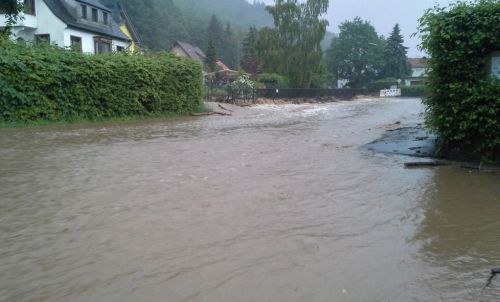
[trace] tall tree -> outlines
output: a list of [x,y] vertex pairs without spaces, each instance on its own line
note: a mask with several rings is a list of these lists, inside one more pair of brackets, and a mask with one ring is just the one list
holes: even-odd
[[326,33],[328,21],[319,18],[327,12],[329,4],[329,0],[308,0],[304,3],[301,3],[297,0],[275,0],[275,5],[266,7],[274,20],[277,36],[275,47],[281,48],[283,55],[281,62],[281,69],[285,75],[289,77],[293,85],[306,88],[310,87],[313,75],[321,66],[322,59],[323,55],[321,47],[321,43]]
[[285,51],[285,47],[280,47],[277,43],[279,39],[278,35],[277,30],[273,28],[265,27],[260,30],[258,34],[257,49],[257,53],[259,62],[261,66],[261,71],[268,73],[277,73],[282,75],[286,74],[285,66],[286,68]]
[[216,70],[217,52],[213,42],[211,38],[209,38],[207,46],[205,53],[206,55],[205,62],[204,62],[206,65],[208,70],[212,72]]
[[339,26],[340,32],[339,36],[333,40],[330,48],[327,52],[327,62],[328,70],[337,78],[349,80],[350,87],[360,88],[370,81],[379,76],[384,65],[383,52],[385,41],[378,36],[374,27],[367,21],[363,21],[358,17],[353,20],[344,22]]
[[396,24],[393,29],[389,37],[387,38],[384,51],[385,63],[383,74],[386,77],[394,77],[400,79],[405,77],[409,74],[410,70],[408,66],[407,59],[407,52],[408,48],[403,45],[404,41],[399,25],[400,24]]
[[258,32],[255,26],[251,26],[245,38],[242,43],[242,58],[240,64],[243,69],[247,72],[254,75],[258,73],[259,69],[259,62],[257,48],[258,36]]
[[207,40],[212,42],[214,47],[220,56],[223,52],[225,45],[224,33],[224,29],[220,21],[216,15],[212,15],[208,24],[206,32],[207,34]]
[[221,59],[226,63],[226,65],[233,69],[237,69],[239,67],[240,45],[239,47],[240,42],[235,35],[230,24],[227,22],[224,34],[224,42]]

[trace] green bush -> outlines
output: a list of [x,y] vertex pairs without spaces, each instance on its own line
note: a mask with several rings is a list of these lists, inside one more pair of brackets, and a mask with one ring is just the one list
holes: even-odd
[[493,161],[500,161],[500,81],[489,76],[488,66],[492,52],[500,50],[500,2],[496,0],[478,0],[471,2],[459,2],[447,8],[435,8],[426,12],[420,21],[420,30],[423,40],[422,46],[429,54],[429,96],[424,101],[427,107],[427,124],[439,134],[443,143],[442,150],[449,155]]
[[285,77],[275,73],[263,73],[258,76],[257,82],[261,83],[266,86],[266,88],[288,88],[290,85],[289,79]]
[[140,115],[157,115],[167,113],[185,114],[191,112],[200,104],[202,83],[201,66],[193,61],[176,57],[170,54],[158,54],[149,56],[120,54],[90,56],[50,46],[29,47],[3,42],[0,46],[0,121],[11,122],[25,122],[39,120],[57,121],[62,120],[96,119]]
[[366,89],[371,92],[377,92],[384,89],[389,89],[394,85],[398,85],[397,79],[395,78],[384,78],[386,79],[381,79],[371,82],[366,85]]
[[418,85],[414,86],[401,86],[401,92],[403,97],[424,97],[426,94],[426,86],[422,85]]

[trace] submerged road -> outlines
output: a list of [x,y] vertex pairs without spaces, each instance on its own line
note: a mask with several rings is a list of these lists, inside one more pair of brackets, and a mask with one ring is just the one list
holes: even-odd
[[0,130],[0,301],[49,301],[53,302],[94,301],[120,302],[187,301],[274,301],[498,301],[500,297],[500,280],[494,280],[490,287],[481,291],[491,268],[500,266],[500,175],[466,170],[451,166],[422,169],[404,169],[405,156],[376,154],[362,146],[375,140],[399,120],[402,126],[419,124],[423,107],[419,99],[361,100],[351,102],[235,108],[234,116],[172,119],[151,121]]

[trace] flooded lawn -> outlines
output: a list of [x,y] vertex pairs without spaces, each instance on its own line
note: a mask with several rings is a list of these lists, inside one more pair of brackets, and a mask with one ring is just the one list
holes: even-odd
[[500,266],[500,178],[498,173],[473,172],[451,166],[428,169],[404,169],[405,156],[377,154],[361,146],[378,139],[390,125],[401,120],[402,126],[419,124],[423,107],[418,99],[390,99],[311,105],[261,106],[239,109],[230,117],[211,117],[95,125],[77,125],[0,130],[0,301],[118,301],[202,301],[206,302],[237,301],[498,301],[500,297],[500,278],[481,291],[491,268]]

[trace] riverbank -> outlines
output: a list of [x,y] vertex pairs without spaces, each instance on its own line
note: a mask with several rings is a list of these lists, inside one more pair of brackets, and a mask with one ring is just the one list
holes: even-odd
[[[22,121],[14,122],[0,122],[0,129],[25,128],[60,126],[70,125],[74,126],[83,125],[81,126],[92,125],[107,124],[120,122],[143,121],[158,121],[182,118],[190,116],[192,114],[183,114],[172,112],[167,112],[165,113],[143,115],[136,115],[117,117],[87,119],[57,120],[59,121],[40,120],[21,122]],[[200,113],[212,111],[211,106],[206,102],[194,109],[193,113]]]
[[404,155],[405,156],[430,159],[432,161],[417,161],[414,166],[431,166],[432,163],[440,165],[456,165],[466,169],[480,170],[485,171],[500,172],[500,163],[497,164],[493,163],[484,164],[478,161],[467,161],[462,158],[458,158],[442,156],[439,152],[439,139],[437,135],[427,130],[422,123],[412,124],[404,124],[404,122],[398,121],[393,124],[386,125],[386,130],[381,137],[362,147],[374,152],[386,154]]

